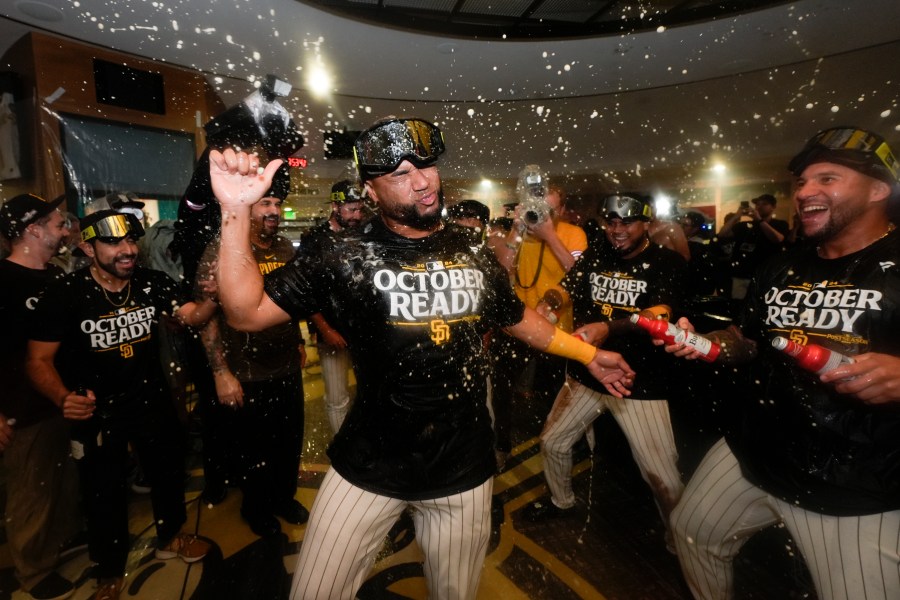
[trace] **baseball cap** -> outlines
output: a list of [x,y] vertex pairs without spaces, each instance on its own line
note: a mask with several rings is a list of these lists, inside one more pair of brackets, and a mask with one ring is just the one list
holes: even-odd
[[636,219],[644,221],[649,221],[652,216],[652,209],[649,203],[627,196],[623,196],[613,195],[608,197],[603,201],[602,214],[605,219],[618,218],[623,220],[630,219]]
[[290,169],[285,161],[273,175],[271,188],[266,193],[264,197],[273,197],[284,201],[290,193],[291,186]]
[[408,160],[418,168],[430,167],[445,150],[443,135],[440,129],[430,122],[416,118],[393,118],[381,121],[362,132],[354,144],[354,157],[360,176],[364,179],[393,172],[403,160]]
[[350,179],[345,179],[337,182],[331,187],[330,201],[335,203],[352,202],[361,202],[363,199],[363,192]]
[[763,194],[759,196],[752,199],[751,202],[756,205],[759,202],[765,202],[770,204],[774,206],[778,203],[775,196],[771,194]]
[[86,242],[95,239],[105,243],[113,244],[128,236],[138,239],[144,235],[143,227],[136,217],[130,213],[121,213],[114,210],[101,210],[84,217],[81,221],[81,231],[82,241]]
[[489,207],[478,201],[473,199],[467,199],[459,202],[451,206],[447,209],[451,218],[474,218],[478,220],[483,224],[486,224],[490,218],[490,211]]
[[873,132],[851,126],[844,126],[826,129],[819,132],[809,140],[804,148],[790,161],[788,168],[795,176],[799,176],[808,165],[821,162],[830,162],[847,167],[895,186],[900,182],[900,165],[883,137]]
[[18,238],[28,225],[48,215],[60,205],[65,199],[64,194],[49,202],[38,196],[26,193],[14,197],[6,201],[0,208],[0,232],[9,239]]

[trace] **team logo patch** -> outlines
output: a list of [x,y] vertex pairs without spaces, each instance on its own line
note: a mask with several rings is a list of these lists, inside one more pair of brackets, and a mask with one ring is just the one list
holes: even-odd
[[450,337],[450,327],[442,320],[434,320],[430,322],[431,338],[436,345],[440,345],[449,341]]

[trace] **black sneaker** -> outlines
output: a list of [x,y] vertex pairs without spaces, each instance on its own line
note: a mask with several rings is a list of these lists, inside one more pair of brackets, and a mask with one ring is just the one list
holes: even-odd
[[309,512],[298,500],[292,500],[284,506],[278,508],[274,511],[276,516],[280,517],[289,523],[296,525],[300,525],[306,523],[309,518]]
[[537,522],[567,517],[574,513],[574,507],[566,509],[558,508],[549,498],[536,501],[525,507],[522,514],[525,519],[532,522]]
[[264,538],[274,536],[281,533],[281,526],[278,520],[273,515],[254,515],[246,512],[242,509],[240,513],[242,517],[248,525],[253,533]]
[[75,590],[74,584],[54,571],[50,573],[46,576],[30,590],[30,596],[35,600],[62,600],[71,597]]
[[70,555],[86,550],[88,546],[88,535],[86,530],[82,530],[60,546],[59,557],[61,559]]

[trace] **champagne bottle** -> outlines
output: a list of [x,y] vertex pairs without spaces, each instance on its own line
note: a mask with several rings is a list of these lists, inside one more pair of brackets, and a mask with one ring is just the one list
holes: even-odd
[[557,324],[559,320],[559,312],[563,304],[563,298],[559,291],[554,289],[551,289],[546,291],[541,300],[542,302],[546,303],[549,308],[548,314],[546,316],[547,320],[552,324]]
[[826,348],[817,344],[800,344],[780,336],[776,336],[772,341],[772,346],[777,349],[794,358],[799,367],[817,374],[823,374],[843,364],[850,364],[854,362],[852,358]]
[[701,355],[701,359],[708,362],[713,362],[720,353],[720,345],[694,332],[690,332],[680,328],[666,320],[652,320],[639,314],[633,314],[630,318],[631,322],[636,324],[649,332],[652,337],[663,340],[668,344],[682,344],[695,350]]

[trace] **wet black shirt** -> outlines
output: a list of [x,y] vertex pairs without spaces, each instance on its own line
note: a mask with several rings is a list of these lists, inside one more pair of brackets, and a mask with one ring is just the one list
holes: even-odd
[[477,487],[493,475],[495,467],[491,424],[485,401],[488,361],[482,346],[482,336],[489,328],[510,326],[522,320],[524,306],[515,296],[505,272],[485,245],[474,245],[466,230],[452,224],[423,239],[409,239],[390,232],[377,218],[339,242],[332,251],[309,261],[300,254],[292,263],[266,277],[265,292],[290,315],[303,316],[325,309],[336,317],[349,344],[357,378],[357,398],[328,451],[333,466],[346,480],[374,492],[408,500],[440,497]]
[[821,259],[812,247],[796,248],[774,258],[761,269],[752,285],[741,322],[744,335],[757,341],[761,357],[751,365],[753,382],[740,406],[740,420],[726,438],[739,459],[746,477],[769,492],[809,510],[835,515],[860,515],[900,509],[900,403],[872,406],[835,392],[832,385],[822,384],[816,375],[797,368],[792,360],[770,346],[771,337],[782,336],[803,343],[815,343],[849,356],[875,351],[900,357],[900,233],[895,231],[860,251],[837,259]]
[[[140,418],[147,404],[153,402],[171,402],[170,396],[163,392],[165,388],[158,344],[159,319],[165,314],[171,315],[182,300],[178,284],[162,272],[138,267],[134,272],[129,285],[119,293],[104,291],[85,268],[55,280],[46,289],[37,309],[30,339],[61,344],[56,356],[56,366],[66,386],[73,390],[82,387],[93,390],[97,398],[96,414],[105,418]],[[167,365],[173,369],[180,365]]]
[[[653,244],[634,258],[625,259],[617,254],[605,242],[591,246],[567,274],[562,284],[572,298],[575,328],[588,323],[625,319],[643,309],[659,304],[667,304],[674,310],[681,306],[687,279],[687,263],[680,255],[669,249]],[[653,345],[651,337],[642,329],[616,336],[610,336],[603,345],[603,349],[621,353],[636,374],[630,399],[666,399],[670,396],[668,384],[676,360],[661,348]],[[601,393],[609,393],[583,365],[569,360],[569,373],[581,383]]]

